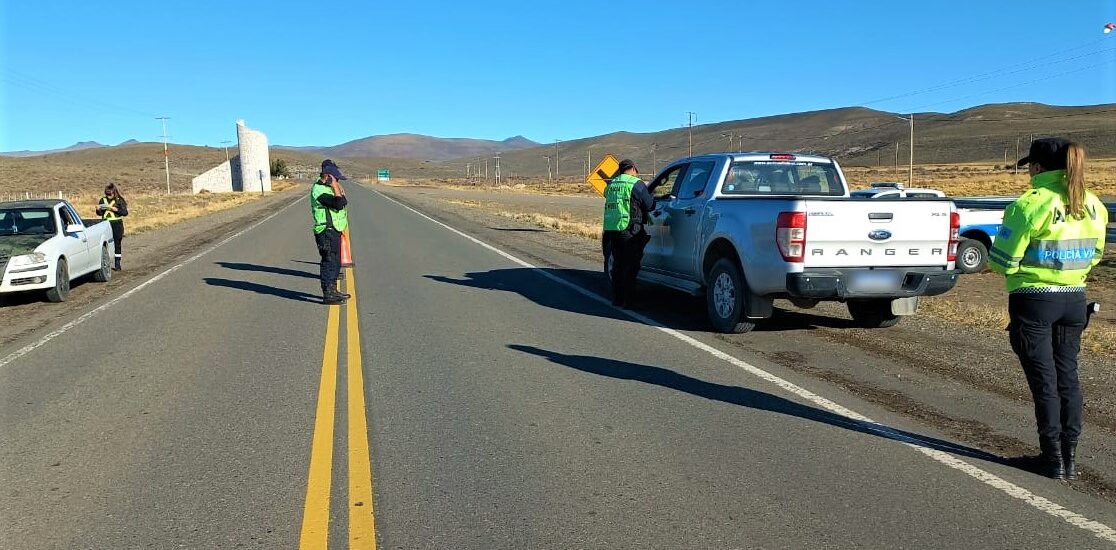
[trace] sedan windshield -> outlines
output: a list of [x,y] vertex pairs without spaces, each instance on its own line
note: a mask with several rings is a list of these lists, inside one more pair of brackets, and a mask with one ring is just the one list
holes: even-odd
[[50,209],[42,208],[30,208],[26,209],[10,209],[0,210],[0,237],[18,235],[47,235],[56,233],[54,218]]

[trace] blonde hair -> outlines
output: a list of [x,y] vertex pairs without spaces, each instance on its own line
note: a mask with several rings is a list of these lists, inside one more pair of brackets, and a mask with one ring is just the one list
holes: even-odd
[[1068,206],[1069,212],[1075,219],[1083,219],[1087,216],[1086,202],[1085,162],[1086,154],[1084,147],[1077,143],[1071,143],[1067,146],[1066,157],[1066,175]]

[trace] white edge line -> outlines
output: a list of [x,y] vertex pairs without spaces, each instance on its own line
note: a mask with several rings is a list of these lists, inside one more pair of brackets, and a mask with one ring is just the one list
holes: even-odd
[[[1036,509],[1084,530],[1107,542],[1116,543],[1116,529],[1081,515],[978,467],[945,452],[920,446],[909,442],[901,442],[939,463],[959,471],[981,482],[1029,505]],[[681,332],[664,326],[650,318],[634,312],[617,308],[621,312],[634,320],[664,332],[698,349],[738,367],[759,378],[773,384],[786,391],[836,414],[861,422],[877,423],[869,418],[764,370],[697,340]],[[536,271],[541,275],[603,305],[612,307],[610,302],[603,297],[501,250],[377,191],[368,190],[516,264]]]
[[276,212],[248,227],[226,238],[206,249],[164,271],[111,300],[91,310],[42,337],[38,340],[19,349],[0,360],[0,369],[24,356],[123,300],[128,298],[150,285],[164,278],[168,275],[206,255],[232,240],[246,233],[267,222],[305,199],[300,198]]

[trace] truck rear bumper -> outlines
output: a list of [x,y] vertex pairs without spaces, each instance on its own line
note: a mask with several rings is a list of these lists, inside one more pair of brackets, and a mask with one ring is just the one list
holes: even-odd
[[[787,274],[787,291],[793,297],[823,300],[837,300],[871,298],[902,298],[920,296],[933,296],[943,294],[955,286],[958,276],[957,272],[938,269],[902,268],[898,269],[823,269]],[[875,283],[863,282],[876,279]]]

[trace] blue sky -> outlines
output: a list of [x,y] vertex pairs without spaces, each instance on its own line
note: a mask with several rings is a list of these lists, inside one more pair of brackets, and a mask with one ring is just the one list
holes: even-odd
[[1116,20],[1116,0],[1035,1],[1031,0],[903,2],[889,1],[738,2],[693,0],[671,3],[639,1],[485,2],[307,2],[263,1],[127,2],[24,2],[0,1],[0,150],[57,148],[87,139],[112,144],[128,139],[155,140],[161,132],[156,116],[168,115],[172,142],[215,145],[234,138],[236,118],[268,133],[273,145],[331,145],[374,134],[411,132],[447,137],[504,138],[519,134],[544,143],[622,130],[653,131],[684,125],[687,111],[697,112],[697,124],[861,104],[893,112],[954,111],[982,103],[1028,101],[1065,105],[1116,103],[1116,34],[1102,35],[1103,24]]

